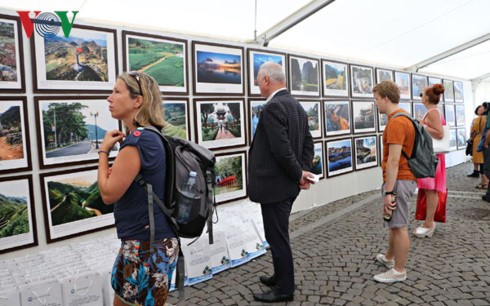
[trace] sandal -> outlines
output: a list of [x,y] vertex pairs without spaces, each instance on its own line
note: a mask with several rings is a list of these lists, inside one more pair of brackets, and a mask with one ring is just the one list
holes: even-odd
[[485,189],[485,191],[488,187],[488,184],[479,184],[474,188],[481,189]]

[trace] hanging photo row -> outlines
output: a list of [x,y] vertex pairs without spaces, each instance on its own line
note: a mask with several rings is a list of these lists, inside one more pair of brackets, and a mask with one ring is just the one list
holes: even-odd
[[[114,226],[112,206],[103,204],[97,187],[96,166],[101,143],[108,130],[122,129],[121,122],[112,118],[107,101],[121,71],[135,71],[147,73],[157,81],[163,98],[164,134],[192,141],[216,152],[216,201],[220,204],[247,197],[247,146],[251,145],[266,102],[259,88],[259,69],[265,62],[275,62],[283,68],[286,86],[297,99],[307,115],[309,128],[314,141],[314,155],[310,171],[323,179],[380,166],[382,156],[382,135],[387,123],[387,116],[378,112],[374,100],[373,87],[383,80],[395,81],[402,96],[398,106],[420,120],[426,111],[420,97],[424,88],[440,82],[446,89],[438,107],[450,128],[451,150],[465,150],[466,135],[463,82],[356,63],[351,63],[301,54],[291,54],[259,47],[227,44],[103,27],[74,24],[68,38],[61,32],[50,37],[43,37],[34,33],[28,42],[30,47],[30,67],[25,66],[23,33],[19,16],[0,15],[0,91],[9,95],[0,96],[0,174],[13,174],[0,179],[0,195],[8,200],[0,205],[4,217],[0,224],[0,253],[37,245],[37,237],[33,198],[33,181],[39,181],[43,202],[37,206],[43,211],[48,243]],[[26,75],[32,75],[33,98],[26,96]],[[32,169],[42,169],[39,180],[33,180]],[[118,155],[117,144],[109,155],[111,162]],[[30,124],[35,126],[36,135],[30,140]],[[31,152],[37,150],[36,164],[33,168]],[[28,108],[33,108],[35,118],[28,118]],[[66,166],[79,166],[67,171]],[[26,172],[18,176],[12,173]]]

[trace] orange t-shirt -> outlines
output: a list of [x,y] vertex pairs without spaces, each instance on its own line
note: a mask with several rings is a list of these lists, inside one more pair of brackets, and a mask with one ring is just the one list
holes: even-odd
[[[397,144],[402,145],[402,150],[409,156],[411,156],[413,150],[415,138],[415,128],[412,122],[408,118],[401,116],[392,119],[395,114],[401,112],[406,112],[401,109],[397,109],[397,110],[388,115],[388,121],[383,134],[383,158],[382,162],[383,180],[386,181],[386,164],[388,159],[389,149],[389,144]],[[416,179],[409,166],[407,159],[401,153],[398,171],[397,180],[411,180],[415,181]]]

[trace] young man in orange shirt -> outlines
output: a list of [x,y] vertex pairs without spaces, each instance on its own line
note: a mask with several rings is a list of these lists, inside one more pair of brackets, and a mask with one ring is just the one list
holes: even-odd
[[393,81],[383,81],[372,88],[379,113],[388,115],[388,121],[383,134],[383,157],[382,161],[383,179],[383,185],[382,189],[384,206],[383,213],[385,224],[389,229],[388,249],[386,254],[377,254],[376,260],[390,270],[374,276],[375,281],[386,283],[392,283],[406,280],[407,276],[405,265],[408,257],[410,245],[408,230],[408,219],[410,199],[415,191],[417,185],[416,178],[410,169],[408,162],[402,154],[402,150],[410,157],[412,153],[416,131],[411,120],[403,116],[393,117],[396,113],[406,112],[398,107],[400,96],[399,88]]

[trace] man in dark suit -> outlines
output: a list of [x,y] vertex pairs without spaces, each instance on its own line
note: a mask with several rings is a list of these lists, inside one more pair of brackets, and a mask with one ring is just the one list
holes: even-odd
[[257,76],[261,95],[267,98],[266,104],[263,109],[249,153],[249,187],[250,199],[261,204],[265,236],[271,250],[274,270],[274,274],[269,277],[264,275],[259,278],[261,282],[272,288],[269,292],[254,294],[254,299],[264,302],[292,301],[294,293],[294,270],[292,254],[289,238],[289,218],[293,203],[301,189],[309,189],[311,182],[307,179],[315,176],[304,169],[310,169],[314,154],[314,144],[309,130],[307,116],[304,110],[297,100],[289,94],[285,86],[285,76],[281,66],[275,63],[269,62],[262,65]]

